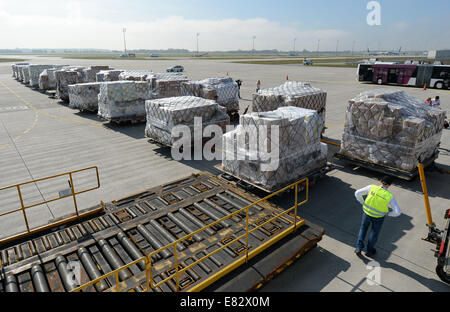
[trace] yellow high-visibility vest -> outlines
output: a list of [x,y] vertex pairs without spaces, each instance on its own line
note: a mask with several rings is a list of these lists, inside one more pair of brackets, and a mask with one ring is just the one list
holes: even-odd
[[386,216],[389,212],[388,205],[393,196],[391,193],[379,186],[372,185],[370,189],[369,193],[363,205],[363,211],[368,215],[375,218],[381,218]]

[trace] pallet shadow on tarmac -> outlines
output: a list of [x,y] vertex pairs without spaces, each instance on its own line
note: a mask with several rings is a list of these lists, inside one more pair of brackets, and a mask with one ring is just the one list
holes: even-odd
[[108,129],[125,135],[130,137],[134,139],[144,139],[145,137],[145,123],[133,124],[130,122],[127,123],[119,125],[114,123],[104,123],[103,126]]

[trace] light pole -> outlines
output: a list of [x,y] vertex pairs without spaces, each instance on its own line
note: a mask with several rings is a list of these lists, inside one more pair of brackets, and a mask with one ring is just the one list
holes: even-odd
[[201,33],[197,33],[196,35],[197,39],[197,57],[199,54],[199,40],[198,42],[199,39],[198,38],[200,34]]
[[339,40],[337,40],[336,51],[336,57],[338,54],[338,52]]
[[254,55],[255,49],[255,42],[256,36],[253,36],[253,45],[252,52]]
[[296,48],[296,42],[297,38],[294,38],[294,50],[293,51],[295,56]]
[[318,54],[320,50],[320,39],[318,39],[317,52]]
[[124,52],[125,56],[127,54],[126,43],[126,35],[125,37],[126,32],[126,28],[124,26],[123,30],[124,42]]
[[354,54],[355,45],[356,41],[353,41],[352,50],[352,57]]

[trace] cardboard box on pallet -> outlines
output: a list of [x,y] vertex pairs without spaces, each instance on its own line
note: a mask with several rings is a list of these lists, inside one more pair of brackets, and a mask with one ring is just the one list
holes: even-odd
[[71,85],[81,83],[83,82],[83,79],[81,73],[86,67],[68,66],[69,67],[63,67],[62,69],[55,71],[56,89],[56,94],[61,100],[66,102],[69,101],[68,86]]
[[115,119],[120,119],[124,120],[130,118],[141,118],[145,119],[145,100],[151,99],[151,90],[148,82],[132,81],[118,81],[114,82],[105,82],[101,83],[98,98],[98,115],[103,118],[108,120]]
[[154,98],[160,98],[177,97],[182,96],[182,91],[181,87],[182,83],[188,81],[188,78],[184,75],[180,73],[154,73],[148,76],[147,78],[154,93]]
[[316,111],[295,107],[288,106],[269,112],[256,112],[240,116],[240,125],[234,130],[224,134],[222,148],[222,165],[225,171],[233,175],[270,191],[274,191],[298,180],[308,174],[326,166],[327,162],[327,146],[319,141],[322,131],[323,123],[321,118]]
[[42,72],[46,69],[52,68],[55,66],[53,65],[29,65],[29,72],[30,78],[29,76],[30,81],[29,82],[31,87],[38,87],[39,85],[39,77]]
[[362,93],[354,99],[350,100],[347,109],[346,120],[340,153],[347,156],[372,163],[387,166],[406,171],[413,171],[419,163],[429,158],[438,152],[446,113],[441,110],[430,108],[421,101],[409,95],[405,92],[379,89]]
[[119,80],[139,81],[146,81],[148,77],[152,76],[154,73],[150,70],[126,70],[119,74]]
[[299,107],[309,109],[316,110],[322,119],[325,126],[326,108],[326,103],[327,95],[326,91],[313,87],[308,83],[305,82],[289,81],[278,87],[260,90],[258,93],[254,93],[252,107],[253,112],[273,111],[280,107],[289,106]]
[[183,96],[181,97],[175,97],[160,99],[148,100],[145,104],[146,108],[147,120],[146,128],[145,132],[146,136],[162,144],[170,146],[177,140],[172,134],[172,129],[177,126],[183,125],[188,126],[191,132],[191,137],[193,141],[194,117],[200,117],[202,122],[202,131],[207,126],[212,124],[217,125],[222,128],[223,134],[226,130],[226,126],[230,124],[230,118],[226,113],[225,109],[212,100],[207,100],[202,98],[190,96]]
[[210,78],[198,81],[190,81],[182,83],[182,91],[183,95],[198,96],[207,99],[216,100],[220,105],[224,106],[227,110],[227,112],[233,112],[239,110],[239,88],[236,82],[233,81],[233,79],[228,77],[229,78]]
[[108,66],[91,66],[88,68],[86,68],[82,70],[81,74],[83,83],[89,83],[98,81],[96,79],[97,72],[98,73],[104,70],[108,70],[112,69]]
[[98,95],[100,91],[100,87],[101,83],[94,82],[92,83],[87,83],[71,85],[68,86],[69,102],[69,107],[78,109],[82,111],[89,111],[97,113],[98,111]]

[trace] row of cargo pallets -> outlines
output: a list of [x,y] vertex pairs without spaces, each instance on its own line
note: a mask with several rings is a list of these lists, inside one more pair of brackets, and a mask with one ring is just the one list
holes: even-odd
[[[0,247],[1,258],[0,283],[0,292],[39,292],[46,291],[55,292],[70,291],[77,287],[72,281],[68,266],[71,262],[80,264],[80,285],[84,284],[134,261],[195,231],[249,205],[260,198],[239,189],[227,181],[207,173],[202,173],[119,200],[105,204],[104,212],[90,219],[60,227],[33,237]],[[245,226],[246,214],[242,212],[209,228],[176,245],[177,249],[179,268],[183,268],[243,234],[246,230]],[[247,252],[245,237],[239,240],[179,275],[179,290],[186,291],[193,287],[199,287],[207,279],[219,273]],[[294,225],[294,217],[287,213],[284,217],[270,222],[249,235],[248,242],[249,251],[256,248]],[[146,278],[145,263],[139,262],[119,272],[122,290],[139,292],[145,289]],[[159,282],[175,273],[173,248],[163,250],[152,257],[154,284]],[[284,210],[268,202],[263,202],[249,209],[249,223],[251,228],[263,223]],[[110,291],[117,286],[113,275],[93,285],[87,287],[82,291]],[[159,292],[168,292],[177,291],[175,280],[171,280],[151,290]],[[321,234],[315,240],[320,240]]]

